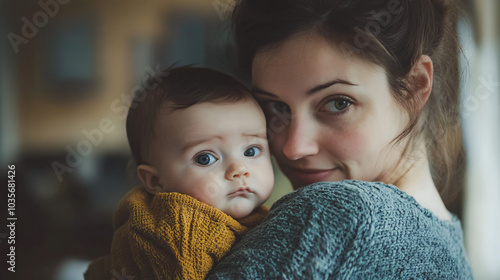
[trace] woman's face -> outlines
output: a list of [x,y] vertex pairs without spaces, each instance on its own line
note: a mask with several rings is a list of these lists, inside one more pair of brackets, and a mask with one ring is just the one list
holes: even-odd
[[336,48],[318,35],[308,34],[293,37],[280,46],[257,53],[252,64],[253,89],[264,109],[268,123],[268,134],[271,150],[284,174],[289,178],[295,189],[319,181],[334,181],[349,179],[395,183],[396,177],[394,170],[401,156],[404,141],[396,145],[390,144],[403,130],[408,122],[408,114],[399,106],[391,95],[386,74],[383,68],[353,56],[345,56],[341,48]]

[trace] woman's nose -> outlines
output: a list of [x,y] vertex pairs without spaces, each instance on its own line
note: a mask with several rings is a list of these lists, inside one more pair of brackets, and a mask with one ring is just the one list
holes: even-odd
[[248,169],[244,164],[240,162],[234,161],[235,162],[231,162],[231,163],[226,171],[226,179],[229,180],[233,180],[236,178],[240,178],[240,179],[249,177],[249,173]]
[[319,145],[315,139],[314,124],[312,121],[305,119],[299,119],[296,117],[291,120],[288,129],[285,142],[283,146],[283,154],[290,160],[297,160],[308,156],[315,155],[319,152]]

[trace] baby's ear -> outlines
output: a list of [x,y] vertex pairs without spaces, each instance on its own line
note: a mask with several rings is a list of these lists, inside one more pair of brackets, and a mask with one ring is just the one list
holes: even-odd
[[148,192],[152,194],[156,194],[162,190],[162,187],[159,182],[158,172],[156,168],[152,166],[143,164],[137,167],[137,173],[139,178]]

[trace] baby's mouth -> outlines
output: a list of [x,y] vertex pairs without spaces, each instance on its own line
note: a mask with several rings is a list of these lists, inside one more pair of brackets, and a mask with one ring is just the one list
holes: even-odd
[[248,187],[241,187],[239,188],[233,192],[229,193],[228,196],[236,196],[248,194],[253,193],[253,191]]

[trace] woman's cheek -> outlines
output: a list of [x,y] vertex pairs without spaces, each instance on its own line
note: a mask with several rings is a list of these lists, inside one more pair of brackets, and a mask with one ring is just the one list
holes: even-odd
[[281,154],[282,150],[283,147],[286,141],[286,134],[283,128],[283,131],[276,131],[268,130],[268,142],[271,154],[276,156],[277,155]]
[[339,159],[342,160],[352,161],[365,155],[368,147],[371,146],[369,142],[363,134],[356,130],[343,130],[341,131],[334,131],[329,135],[325,137],[326,143],[328,143],[328,150],[336,154]]

